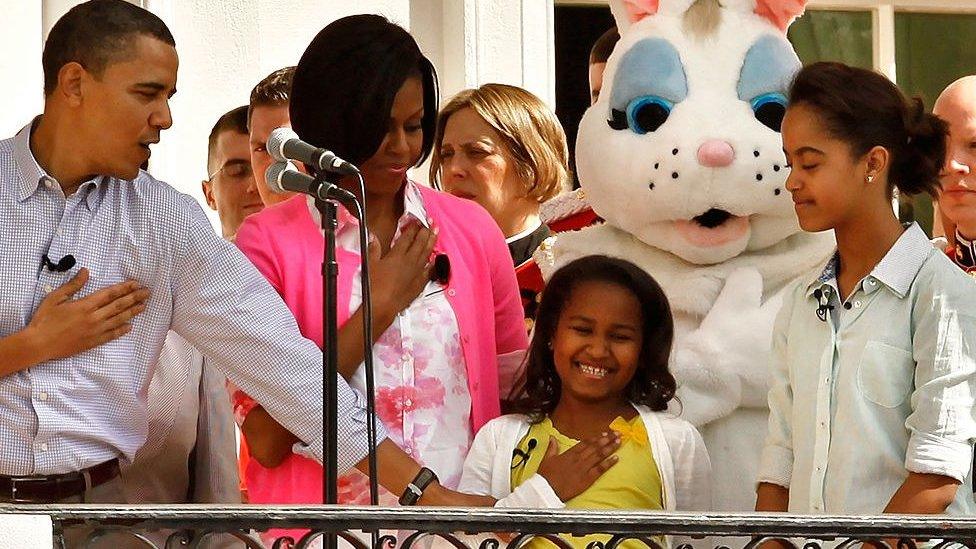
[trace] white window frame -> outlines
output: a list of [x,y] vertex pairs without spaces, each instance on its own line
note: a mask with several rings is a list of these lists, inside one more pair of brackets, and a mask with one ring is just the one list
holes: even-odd
[[[976,14],[976,0],[810,0],[806,9],[862,11],[872,12],[872,34],[873,67],[896,83],[895,30],[895,12],[935,13],[963,13]],[[607,6],[607,0],[554,0],[556,5],[578,5]]]

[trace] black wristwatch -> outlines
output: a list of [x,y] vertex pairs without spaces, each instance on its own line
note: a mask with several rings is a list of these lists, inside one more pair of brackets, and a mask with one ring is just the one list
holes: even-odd
[[411,506],[416,504],[423,494],[425,489],[433,482],[439,480],[434,472],[428,468],[422,467],[416,476],[407,486],[404,492],[398,500],[399,505],[404,506]]

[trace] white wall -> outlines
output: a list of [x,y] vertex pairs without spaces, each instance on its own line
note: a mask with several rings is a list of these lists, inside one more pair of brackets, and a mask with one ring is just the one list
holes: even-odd
[[41,57],[43,34],[42,28],[43,14],[41,5],[33,1],[9,0],[0,0],[0,10],[3,14],[3,22],[0,26],[0,51],[5,52],[0,58],[0,106],[0,136],[6,137],[15,133],[41,111],[43,104],[43,76],[41,66]]
[[[552,0],[129,0],[159,15],[174,33],[180,58],[177,95],[172,100],[174,126],[163,134],[161,143],[154,147],[150,168],[153,174],[203,202],[199,183],[206,177],[206,141],[211,127],[221,114],[246,102],[254,84],[273,70],[296,63],[313,36],[332,20],[356,13],[379,13],[410,29],[440,74],[443,100],[463,89],[492,81],[524,86],[554,106]],[[0,72],[3,76],[0,104],[11,107],[0,109],[0,136],[12,135],[43,108],[41,54],[45,34],[61,15],[82,0],[0,0],[3,18],[0,22],[0,50],[18,54],[0,56]],[[426,169],[416,171],[418,179],[425,180]]]

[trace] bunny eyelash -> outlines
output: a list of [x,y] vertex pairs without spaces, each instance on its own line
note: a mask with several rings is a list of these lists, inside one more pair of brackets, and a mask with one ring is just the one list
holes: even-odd
[[623,110],[611,109],[611,117],[607,121],[610,128],[616,130],[623,130],[628,129],[628,122],[626,114]]

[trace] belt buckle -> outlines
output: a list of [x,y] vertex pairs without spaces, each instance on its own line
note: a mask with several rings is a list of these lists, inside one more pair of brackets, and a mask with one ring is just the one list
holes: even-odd
[[53,480],[50,476],[45,475],[43,476],[14,476],[8,477],[10,484],[10,500],[14,503],[35,503],[36,501],[30,498],[20,498],[17,494],[18,491],[17,484],[27,484],[33,482],[43,482]]

